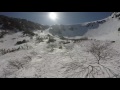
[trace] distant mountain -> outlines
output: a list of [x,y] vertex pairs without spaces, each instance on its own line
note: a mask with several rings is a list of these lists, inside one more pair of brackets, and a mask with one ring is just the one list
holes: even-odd
[[112,40],[120,40],[120,36],[119,34],[120,32],[118,30],[120,27],[120,12],[115,12],[113,13],[108,17],[104,19],[96,21],[88,22],[80,24],[70,25],[55,25],[51,26],[51,29],[50,27],[49,32],[53,34],[54,35],[69,37],[84,36],[92,38],[100,39],[104,40],[108,39],[107,40],[111,39]]
[[115,39],[120,40],[119,34],[120,32],[118,30],[120,27],[120,12],[115,12],[113,13],[108,17],[104,19],[90,22],[80,23],[82,24],[66,25],[53,25],[51,26],[43,25],[36,23],[23,19],[9,17],[1,15],[0,16],[0,29],[3,30],[20,31],[37,30],[48,30],[46,31],[53,35],[68,37],[72,37],[75,38],[73,37],[85,36],[91,38],[102,39],[102,40],[106,39],[109,40],[107,39],[115,40],[117,40]]
[[52,25],[50,30],[48,31],[54,35],[56,35],[61,36],[59,35],[70,37],[79,36],[83,36],[84,35],[90,30],[98,28],[99,26],[105,23],[106,23],[106,19],[102,19],[104,20],[92,21],[94,22],[88,22],[80,24],[70,25]]
[[120,40],[120,35],[118,34],[120,34],[119,30],[120,26],[120,12],[114,12],[112,15],[106,18],[106,22],[103,24],[102,24],[97,28],[90,30],[84,34],[86,35],[84,36],[86,36],[98,39],[103,40]]
[[25,20],[27,19],[22,19],[10,17],[2,15],[0,15],[0,29],[9,30],[10,30],[14,31],[12,30],[17,31],[31,30],[44,30],[48,28],[50,26],[44,25],[40,25],[42,24],[35,23],[31,21]]

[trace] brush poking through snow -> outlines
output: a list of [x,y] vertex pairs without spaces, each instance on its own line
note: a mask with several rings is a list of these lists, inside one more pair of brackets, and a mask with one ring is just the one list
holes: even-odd
[[[119,32],[120,24],[119,17],[120,13],[114,13],[109,17],[107,18],[102,20],[73,25],[54,25],[44,30],[35,30],[31,32],[32,36],[28,34],[24,35],[22,31],[11,33],[9,32],[0,38],[0,77],[3,78],[119,78],[120,76],[120,43],[120,37]],[[0,33],[5,31],[1,29]],[[0,29],[2,26],[3,25],[0,25]]]

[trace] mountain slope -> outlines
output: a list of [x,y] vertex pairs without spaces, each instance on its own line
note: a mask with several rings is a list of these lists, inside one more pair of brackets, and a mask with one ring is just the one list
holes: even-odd
[[103,39],[110,40],[110,39],[114,40],[118,40],[119,38],[118,34],[118,30],[120,27],[120,13],[118,12],[113,13],[111,16],[110,16],[102,20],[95,21],[91,22],[87,22],[82,24],[72,25],[54,25],[50,27],[52,28],[48,31],[54,35],[69,37],[85,36],[91,38]]
[[54,35],[59,35],[71,37],[78,36],[82,36],[87,32],[90,30],[95,29],[100,27],[98,26],[100,26],[107,22],[107,19],[103,19],[103,20],[96,21],[83,23],[83,24],[68,25],[54,25],[50,27],[52,28],[48,31]]
[[[93,29],[88,31],[85,35],[86,36],[93,38],[94,38],[102,40],[120,40],[120,37],[118,29],[120,28],[120,22],[119,17],[115,17],[116,15],[116,13],[113,13],[108,19],[106,23],[102,24],[99,28]],[[117,15],[120,15],[120,13],[117,13]]]
[[43,30],[47,28],[48,28],[48,26],[39,24],[37,23],[35,23],[31,21],[25,20],[27,19],[22,19],[9,17],[2,15],[0,15],[0,29],[9,30],[16,31],[20,30],[18,31],[31,30],[41,30],[42,29]]
[[[41,33],[41,30],[35,30],[31,31],[36,35],[23,35],[24,30],[16,32],[17,33],[9,33],[5,34],[5,36],[0,38],[0,77],[3,78],[119,78],[120,76],[120,50],[119,45],[120,47],[120,41],[112,41],[113,39],[117,40],[119,39],[117,31],[118,31],[119,23],[119,13],[114,13],[109,17],[105,19],[97,21],[86,23],[75,25],[54,25],[45,30],[44,29]],[[89,50],[93,44],[94,42],[96,46],[96,47],[92,49],[96,49],[90,51],[102,50],[103,53],[100,55],[107,55],[107,56],[104,61],[104,57],[99,61],[99,65],[95,55],[96,53],[92,54]],[[75,42],[72,40],[61,39],[61,38],[55,36],[55,35],[71,37],[76,38],[76,36],[80,37],[82,34],[82,36],[86,36],[89,38],[95,38],[93,39],[88,39],[82,40]],[[106,45],[110,47],[103,47],[103,45]],[[94,40],[96,39],[102,39],[100,40]],[[27,42],[22,42],[25,40]],[[4,31],[5,30],[0,30],[0,31]],[[1,23],[1,27],[3,27],[2,25]],[[99,49],[97,48],[101,46]],[[107,52],[105,51],[109,51],[109,53]],[[109,41],[105,41],[108,40],[109,38]]]

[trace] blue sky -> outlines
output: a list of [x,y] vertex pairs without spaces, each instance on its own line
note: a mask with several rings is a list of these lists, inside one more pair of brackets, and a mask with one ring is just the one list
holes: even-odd
[[58,19],[55,21],[54,21],[49,18],[49,13],[51,12],[0,12],[0,15],[4,15],[13,17],[18,18],[26,19],[28,20],[42,24],[50,25],[57,24],[73,24],[87,22],[98,20],[103,19],[111,15],[112,12],[56,12],[57,15],[59,19]]

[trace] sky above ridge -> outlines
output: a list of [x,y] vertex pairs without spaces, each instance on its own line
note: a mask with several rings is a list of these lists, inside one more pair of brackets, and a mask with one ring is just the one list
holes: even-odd
[[26,19],[30,21],[31,21],[42,24],[46,25],[61,24],[75,24],[87,22],[99,20],[103,19],[111,15],[113,13],[111,12],[0,12],[0,15],[3,15],[17,18]]

